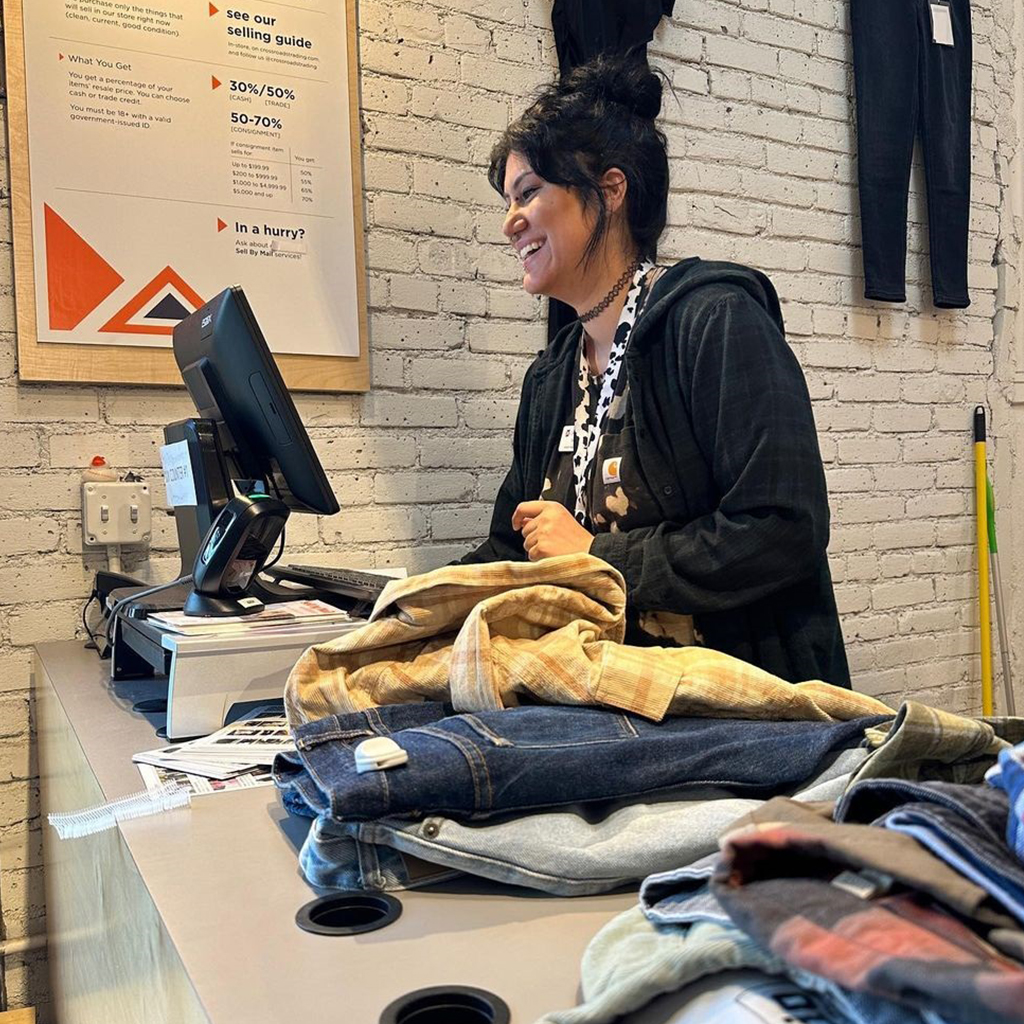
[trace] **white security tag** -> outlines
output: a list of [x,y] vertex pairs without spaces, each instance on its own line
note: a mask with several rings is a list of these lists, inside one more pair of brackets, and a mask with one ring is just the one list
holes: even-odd
[[620,474],[621,470],[621,458],[615,457],[604,460],[602,464],[602,480],[605,485],[620,482],[621,478]]
[[941,45],[954,46],[953,30],[951,20],[949,5],[945,3],[931,2],[929,5],[930,9],[934,42]]
[[568,425],[563,428],[560,439],[558,450],[561,453],[572,452],[574,449],[574,437],[575,429],[573,425]]
[[384,770],[404,764],[408,762],[408,753],[389,737],[375,737],[361,742],[355,747],[354,756],[356,771],[360,774],[370,771]]

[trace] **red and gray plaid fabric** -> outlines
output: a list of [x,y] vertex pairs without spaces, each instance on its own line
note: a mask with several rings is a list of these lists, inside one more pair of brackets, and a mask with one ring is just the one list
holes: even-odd
[[[1003,955],[918,887],[908,888],[879,868],[870,827],[856,827],[857,836],[845,831],[852,826],[807,822],[807,810],[786,808],[792,801],[774,800],[738,824],[723,839],[723,852],[712,879],[712,890],[735,924],[787,963],[827,979],[848,990],[873,994],[959,1024],[1007,1024],[1024,1021],[1024,967]],[[936,861],[929,889],[941,898],[941,862]],[[878,842],[889,842],[879,828]]]

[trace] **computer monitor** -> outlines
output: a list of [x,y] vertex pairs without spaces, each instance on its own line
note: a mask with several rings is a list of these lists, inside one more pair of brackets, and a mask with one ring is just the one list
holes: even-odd
[[331,515],[340,508],[242,289],[237,286],[226,289],[174,327],[173,346],[176,362],[201,419],[215,423],[226,471],[230,478],[262,480],[274,495],[293,511]]

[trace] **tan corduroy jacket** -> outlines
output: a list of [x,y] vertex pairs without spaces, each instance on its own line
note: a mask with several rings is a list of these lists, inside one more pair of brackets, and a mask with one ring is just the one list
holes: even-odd
[[701,647],[663,648],[622,645],[625,628],[625,588],[620,572],[591,555],[574,554],[530,562],[503,562],[449,566],[387,585],[366,626],[305,651],[290,674],[284,695],[291,725],[378,705],[423,700],[450,701],[460,713],[518,705],[520,697],[555,704],[610,706],[660,721],[666,714],[789,720],[847,720],[862,716],[894,713],[879,700],[819,681],[792,684],[724,653]]

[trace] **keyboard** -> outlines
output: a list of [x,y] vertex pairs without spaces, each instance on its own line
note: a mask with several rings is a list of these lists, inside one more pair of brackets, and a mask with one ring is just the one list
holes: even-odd
[[282,566],[274,566],[264,570],[270,576],[306,585],[320,591],[340,594],[371,603],[375,601],[391,578],[374,573],[346,568],[339,568],[289,564]]

